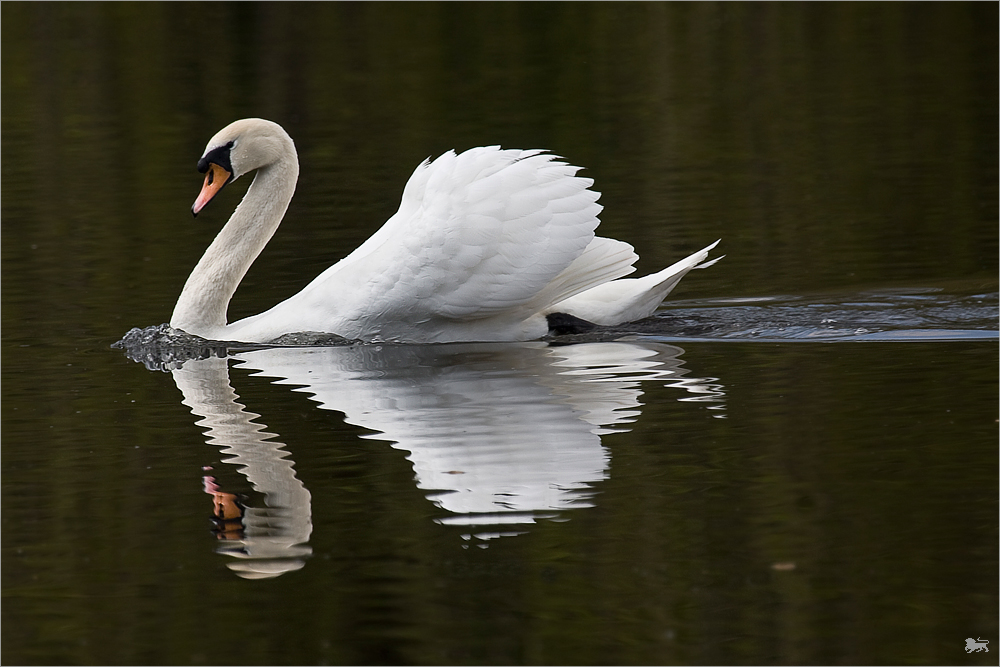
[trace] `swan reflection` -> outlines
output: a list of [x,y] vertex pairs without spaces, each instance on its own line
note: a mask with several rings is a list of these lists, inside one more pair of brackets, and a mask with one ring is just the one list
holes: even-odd
[[[641,383],[654,381],[681,389],[678,399],[707,401],[710,409],[721,410],[724,393],[714,378],[692,378],[683,367],[681,348],[659,343],[607,342],[554,346],[541,342],[495,344],[398,345],[260,349],[233,354],[237,366],[309,395],[321,408],[344,413],[346,422],[372,431],[365,438],[388,441],[392,447],[406,452],[415,474],[415,483],[443,513],[436,522],[467,527],[464,538],[484,545],[492,537],[516,534],[540,518],[553,518],[570,509],[591,506],[595,483],[607,478],[610,456],[600,436],[625,430],[640,414]],[[229,383],[225,358],[189,362],[172,373],[188,404],[208,430],[209,443],[221,446],[264,498],[267,509],[246,509],[244,534],[224,551],[244,560],[229,565],[243,576],[271,576],[301,566],[311,529],[310,495],[295,476],[288,453],[239,402]]]
[[206,428],[207,444],[219,446],[230,464],[236,465],[256,490],[264,496],[265,508],[243,507],[234,494],[225,493],[212,476],[205,477],[206,491],[213,495],[213,507],[221,543],[219,551],[240,559],[227,565],[244,578],[269,578],[300,568],[311,551],[307,544],[312,530],[310,493],[295,476],[292,463],[282,443],[274,441],[263,425],[252,421],[260,416],[244,410],[230,384],[227,359],[209,358],[189,362],[170,372],[184,397],[182,402],[203,419],[196,423]]

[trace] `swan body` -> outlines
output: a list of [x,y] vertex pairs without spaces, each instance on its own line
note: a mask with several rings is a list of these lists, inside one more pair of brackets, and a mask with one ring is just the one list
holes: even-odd
[[243,276],[276,230],[293,195],[299,173],[294,142],[278,124],[257,118],[233,122],[210,140],[198,166],[206,181],[192,209],[196,215],[227,183],[256,169],[256,175],[244,198],[188,278],[170,319],[170,326],[207,339],[265,343],[289,333],[322,332],[368,342],[522,341],[543,337],[549,330],[549,316],[561,313],[599,325],[612,325],[648,317],[688,271],[709,266],[708,253],[719,241],[663,270],[640,279],[620,279],[633,271],[637,256],[628,243],[595,236],[600,210],[592,180],[575,175],[578,169],[542,151],[479,147],[457,154],[451,151],[418,166],[404,188],[399,210],[356,250],[320,274],[299,293],[261,314],[227,324],[227,306]]

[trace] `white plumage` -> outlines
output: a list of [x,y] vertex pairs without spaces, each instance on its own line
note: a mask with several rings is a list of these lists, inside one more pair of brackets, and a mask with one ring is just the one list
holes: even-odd
[[211,139],[198,167],[208,171],[205,186],[194,207],[195,214],[229,181],[257,168],[257,176],[243,200],[190,276],[170,318],[173,327],[211,339],[265,343],[287,333],[324,332],[364,341],[425,342],[530,340],[547,334],[549,313],[566,313],[599,324],[618,324],[650,315],[674,285],[690,270],[702,266],[712,245],[659,273],[637,280],[615,280],[632,272],[637,256],[627,243],[594,236],[601,207],[591,179],[576,176],[578,169],[542,151],[480,147],[457,154],[451,151],[418,166],[404,188],[400,208],[379,230],[347,257],[327,269],[296,295],[261,314],[227,325],[226,308],[237,286],[278,225],[294,191],[299,168],[293,142],[279,125],[259,119],[245,119],[231,124]]

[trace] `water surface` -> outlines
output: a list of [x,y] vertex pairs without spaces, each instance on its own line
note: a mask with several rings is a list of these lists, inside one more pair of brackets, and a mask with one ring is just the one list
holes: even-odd
[[[3,565],[2,660],[14,664],[989,664],[992,654],[965,652],[967,637],[998,643],[997,10],[996,4],[310,4],[3,3],[2,16]],[[655,318],[597,336],[505,345],[240,347],[148,368],[109,346],[131,328],[164,323],[191,268],[241,196],[241,180],[193,222],[188,211],[202,180],[194,167],[206,141],[223,125],[246,115],[278,120],[296,140],[303,171],[288,217],[237,293],[230,318],[256,313],[287,297],[370,235],[395,209],[406,178],[425,157],[477,145],[547,148],[586,168],[602,195],[602,234],[635,244],[641,274],[667,265],[718,238],[724,261],[688,276]]]

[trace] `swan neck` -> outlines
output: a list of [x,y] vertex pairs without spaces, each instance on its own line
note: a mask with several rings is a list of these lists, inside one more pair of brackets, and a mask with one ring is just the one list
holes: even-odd
[[298,173],[298,162],[294,154],[259,169],[247,193],[226,224],[216,237],[190,275],[176,304],[170,323],[172,327],[207,338],[219,338],[227,323],[227,313],[229,302],[250,266],[263,249],[281,222],[295,189]]

